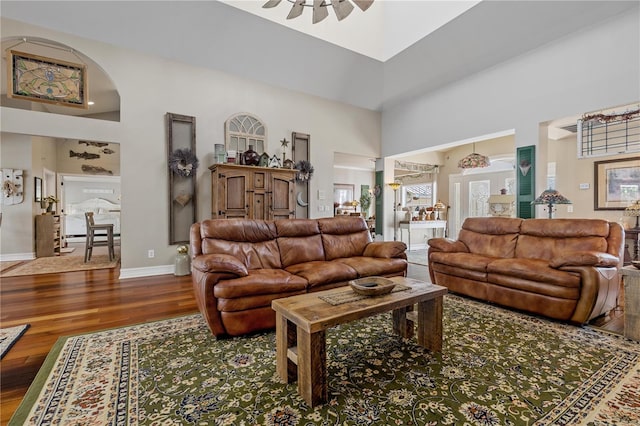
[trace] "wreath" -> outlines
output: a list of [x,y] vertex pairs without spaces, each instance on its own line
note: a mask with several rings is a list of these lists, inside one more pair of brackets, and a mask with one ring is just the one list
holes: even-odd
[[303,160],[297,161],[294,166],[294,169],[298,170],[295,179],[298,182],[304,182],[310,180],[314,172],[314,168],[309,161]]
[[184,177],[188,177],[195,173],[199,163],[198,159],[190,149],[186,148],[187,149],[178,149],[171,153],[169,159],[169,168],[175,173]]

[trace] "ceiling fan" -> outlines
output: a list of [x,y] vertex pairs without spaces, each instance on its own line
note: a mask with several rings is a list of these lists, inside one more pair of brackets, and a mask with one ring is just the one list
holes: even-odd
[[[312,23],[315,24],[325,19],[328,15],[327,7],[332,6],[339,21],[347,17],[352,11],[354,7],[349,0],[309,0],[309,4],[306,0],[286,0],[293,4],[293,5],[286,19],[292,19],[301,15],[303,11],[304,7],[313,7]],[[374,0],[352,0],[362,11],[366,11],[372,4]],[[261,7],[266,8],[273,8],[279,4],[282,0],[269,0]]]

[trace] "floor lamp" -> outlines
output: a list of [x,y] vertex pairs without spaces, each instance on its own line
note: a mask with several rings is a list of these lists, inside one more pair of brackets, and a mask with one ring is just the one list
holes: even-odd
[[397,213],[397,190],[400,188],[401,184],[396,182],[393,182],[388,184],[394,192],[394,203],[393,207],[394,223],[394,241],[397,241],[397,216],[396,211]]

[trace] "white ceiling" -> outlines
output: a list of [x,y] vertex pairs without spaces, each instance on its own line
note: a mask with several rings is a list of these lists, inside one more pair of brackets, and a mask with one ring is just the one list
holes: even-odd
[[[349,17],[339,22],[329,6],[329,16],[319,23],[312,24],[312,8],[306,6],[301,16],[290,20],[286,19],[292,6],[291,2],[284,0],[276,7],[267,9],[262,7],[267,0],[219,0],[224,3],[287,27],[383,62],[389,59],[450,21],[478,3],[479,1],[376,0],[365,12],[355,6]],[[307,0],[307,5],[312,5],[314,0]]]
[[[424,0],[377,0],[365,13],[356,7],[349,17],[338,23],[332,10],[325,20],[328,33],[346,32],[338,40],[364,39],[377,53],[366,53],[388,59],[381,61],[273,22],[220,1],[20,1],[2,0],[2,17],[128,49],[200,67],[217,70],[270,85],[364,108],[381,111],[411,97],[422,96],[545,45],[623,13],[638,13],[639,1],[524,1],[439,2]],[[284,1],[272,10],[283,22],[289,10],[288,2]],[[306,10],[289,24],[310,23],[310,10]],[[377,14],[382,14],[375,25],[366,21]],[[263,0],[248,0],[246,4],[261,5]],[[30,35],[29,27],[25,26],[25,37]]]

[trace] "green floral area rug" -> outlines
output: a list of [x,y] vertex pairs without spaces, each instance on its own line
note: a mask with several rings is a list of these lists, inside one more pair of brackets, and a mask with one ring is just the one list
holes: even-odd
[[327,333],[327,351],[329,402],[312,410],[297,393],[296,383],[282,384],[275,371],[275,336],[273,332],[216,341],[199,315],[195,315],[61,339],[50,354],[10,424],[119,425],[367,425],[563,425],[582,424],[605,425],[639,424],[640,413],[640,343],[590,329],[555,323],[449,295],[444,298],[444,340],[442,353],[435,354],[393,334],[389,313],[330,329]]

